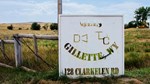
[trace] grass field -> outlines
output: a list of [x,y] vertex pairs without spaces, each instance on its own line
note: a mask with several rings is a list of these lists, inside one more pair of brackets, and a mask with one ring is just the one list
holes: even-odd
[[129,29],[125,31],[125,66],[127,69],[138,68],[145,67],[149,67],[150,65],[150,30],[148,29]]
[[[38,40],[38,44],[39,54],[42,58],[52,66],[53,66],[53,69],[50,68],[42,62],[40,62],[42,61],[36,62],[34,58],[34,54],[26,47],[28,46],[23,45],[23,50],[22,48],[23,56],[23,65],[30,68],[39,71],[35,73],[31,72],[26,72],[21,69],[9,69],[0,67],[0,83],[14,83],[19,84],[31,82],[34,84],[34,83],[38,83],[41,79],[46,80],[57,80],[57,82],[59,82],[58,80],[65,80],[62,82],[71,82],[71,81],[64,77],[65,78],[58,78],[57,65],[58,67],[58,41],[40,40]],[[149,84],[150,82],[150,68],[147,67],[150,67],[150,30],[146,29],[128,29],[126,30],[125,31],[125,70],[126,68],[125,76],[130,77],[128,78],[132,77],[137,79],[145,83],[145,84]],[[12,34],[20,33],[31,34],[29,33],[36,34],[57,35],[58,35],[58,32],[49,30],[48,31],[44,30],[39,31],[23,30],[14,30],[0,29],[0,38],[3,39],[7,39],[5,38],[12,39]],[[3,62],[14,66],[14,53],[13,45],[10,44],[4,47],[6,47],[6,52],[9,57],[11,60],[11,62],[10,62],[3,60],[1,52],[0,53],[0,62]],[[111,78],[108,78],[104,79],[90,79],[92,82],[93,80],[97,80],[97,82],[103,82],[102,84],[114,83],[118,83],[118,80],[117,82],[115,81],[119,79],[118,78],[114,78],[110,79]],[[24,39],[31,47],[33,50],[33,41],[30,39]],[[82,82],[89,80],[89,79],[85,79],[79,79],[79,81],[84,81]],[[131,83],[128,84],[132,84],[132,81]],[[75,81],[77,80],[72,80]]]
[[[58,60],[58,41],[46,40],[37,40],[38,42],[38,47],[39,53],[38,53],[42,59],[44,59],[48,64],[52,66],[56,66],[56,65],[58,61],[57,58]],[[50,69],[49,66],[48,66],[41,61],[38,61],[38,63],[35,59],[35,56],[28,47],[24,44],[22,44],[23,63],[23,66],[27,66],[26,67],[40,71],[46,70]],[[0,39],[6,40],[9,39],[13,39],[13,35],[16,34],[27,34],[44,35],[58,35],[58,32],[57,31],[45,30],[39,30],[41,31],[37,30],[38,31],[32,30],[23,30],[25,29],[21,30],[16,29],[12,30],[9,30],[5,27],[6,28],[0,29]],[[9,44],[5,45],[6,52],[5,50],[7,56],[8,56],[11,61],[4,60],[4,58],[2,57],[2,53],[0,50],[0,62],[5,63],[10,65],[15,66],[15,62],[14,57],[15,59],[14,50],[14,45],[12,44]],[[25,40],[26,44],[30,46],[32,50],[33,49],[34,49],[33,45],[33,41],[32,39],[28,39],[24,38],[23,40]],[[18,25],[20,24],[16,24],[14,25]],[[25,27],[27,26],[22,26]],[[6,26],[6,24],[4,25]],[[8,23],[7,25],[9,25]]]

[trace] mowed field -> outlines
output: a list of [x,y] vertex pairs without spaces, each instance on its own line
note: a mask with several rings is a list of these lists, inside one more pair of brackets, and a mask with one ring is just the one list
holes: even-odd
[[[0,67],[0,83],[7,83],[24,84],[29,83],[33,84],[40,83],[47,84],[60,84],[60,80],[63,83],[72,83],[76,84],[85,83],[85,84],[89,82],[92,83],[96,82],[96,84],[121,84],[119,83],[126,84],[136,84],[137,81],[133,80],[128,82],[120,82],[120,78],[110,78],[98,79],[100,78],[88,79],[70,80],[65,77],[59,78],[58,75],[58,41],[44,40],[38,40],[38,44],[39,54],[45,61],[51,65],[51,67],[47,66],[46,64],[41,61],[35,61],[34,54],[28,49],[26,45],[23,45],[22,49],[23,57],[23,66],[39,71],[35,73],[31,72],[26,72],[21,69],[9,69]],[[150,35],[150,30],[148,29],[138,29],[132,28],[130,29],[126,29],[125,32],[125,77],[129,78],[134,78],[138,80],[138,84],[150,84]],[[7,28],[0,28],[0,39],[13,39],[11,35],[19,33],[30,34],[35,34],[54,35],[58,35],[58,31],[44,30],[43,29],[39,31],[28,30],[27,31],[25,27],[23,30],[18,30],[17,28],[14,30],[7,30]],[[6,49],[6,53],[11,60],[11,62],[6,60],[2,57],[2,53],[0,51],[0,62],[15,66],[14,55],[14,48],[12,44],[5,45]],[[24,39],[28,44],[33,50],[33,40],[31,39]],[[126,81],[129,79],[125,80]]]

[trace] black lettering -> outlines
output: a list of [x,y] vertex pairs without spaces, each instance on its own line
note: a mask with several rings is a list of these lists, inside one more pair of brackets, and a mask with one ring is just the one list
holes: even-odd
[[102,27],[102,23],[99,23],[99,27]]
[[71,44],[70,43],[66,43],[64,47],[67,51],[71,46]]
[[108,40],[106,44],[106,39],[109,40],[109,37],[104,37],[103,40],[103,44],[105,45],[109,45],[109,41]]
[[74,48],[73,45],[68,52],[71,53]]
[[81,68],[76,68],[75,71],[76,76],[77,75],[81,75]]
[[112,48],[108,48],[107,51],[110,55],[111,54],[115,52],[114,51]]

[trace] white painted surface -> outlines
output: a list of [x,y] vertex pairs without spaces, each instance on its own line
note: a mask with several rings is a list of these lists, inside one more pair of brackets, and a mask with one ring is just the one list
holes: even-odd
[[149,27],[150,30],[150,16],[148,19]]
[[[119,75],[123,75],[124,73],[124,35],[123,20],[123,16],[119,15],[60,15],[59,26],[59,70],[60,76],[65,75],[66,75],[71,78],[82,77],[95,77],[93,76],[99,77],[110,76],[111,74],[111,69],[113,68],[117,68],[119,69],[119,73],[117,74],[112,74],[117,76]],[[91,59],[90,61],[81,59],[77,57],[76,57],[70,53],[64,47],[66,43],[69,43],[75,48],[79,51],[87,53],[93,54],[101,52],[103,56],[108,54],[107,49],[115,42],[118,47],[118,49],[117,50],[114,46],[112,49],[114,50],[114,53],[113,53],[104,59],[94,61],[94,57],[93,59],[90,55]],[[95,74],[91,74],[87,75],[83,74],[84,69],[85,70],[88,70],[84,68],[89,68],[89,69],[93,68],[102,69],[108,68],[109,72],[110,73],[104,74],[96,74],[96,71],[94,72]],[[101,27],[91,26],[82,27],[80,23],[90,23],[92,24],[97,23],[95,24],[101,23],[102,25]],[[98,37],[98,33],[96,32],[103,32],[99,34],[101,38],[107,37],[109,37],[109,41],[107,38],[105,38],[105,43],[110,43],[107,45],[103,44],[103,40],[99,40]],[[73,68],[73,73],[74,74],[70,75],[65,74],[65,69],[69,69]],[[78,71],[76,71],[78,67],[79,69],[80,67],[81,71],[82,74],[78,75],[77,74],[80,70]],[[88,56],[86,56],[86,59],[88,59]],[[74,43],[74,39],[76,40]],[[80,42],[79,39],[79,37],[80,38]],[[97,57],[96,57],[97,59],[99,58]]]

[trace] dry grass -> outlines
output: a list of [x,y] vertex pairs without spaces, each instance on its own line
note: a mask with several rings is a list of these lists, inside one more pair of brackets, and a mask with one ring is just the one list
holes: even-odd
[[[12,24],[14,28],[14,30],[19,30],[17,29],[22,28],[22,30],[30,30],[31,26],[32,23],[1,23],[0,25],[0,29],[7,29],[7,26],[10,26]],[[50,25],[52,23],[48,23],[40,22],[38,23],[42,26],[41,27],[45,25],[45,24],[49,24]]]
[[34,30],[10,30],[4,29],[0,29],[0,39],[12,39],[12,36],[15,34],[30,34],[43,35],[57,35],[57,31],[53,31],[49,30],[45,31],[47,30],[42,30],[38,31]]
[[[24,24],[14,24],[12,25],[16,28],[13,30],[9,30],[8,31],[7,26],[11,24],[0,24],[0,39],[4,39],[2,40],[9,39],[9,40],[14,38],[12,36],[15,34],[27,34],[44,35],[58,35],[58,31],[44,30],[43,29],[38,31],[37,29],[37,31],[33,30],[26,30],[26,28],[31,26],[31,24],[28,23]],[[52,66],[57,66],[58,58],[58,41],[44,40],[38,40],[38,48],[39,52],[38,53],[42,59],[43,59]],[[46,65],[46,64],[39,60],[38,63],[35,59],[35,56],[28,47],[24,44],[22,44],[23,64],[23,65],[32,69],[38,70],[41,71],[50,69],[51,68]],[[14,45],[12,44],[7,44],[6,46],[5,44],[6,51],[5,51],[7,55],[11,61],[9,61],[5,60],[2,56],[2,52],[0,50],[0,62],[1,62],[11,65],[15,66],[14,47]],[[33,46],[33,40],[31,39],[23,39],[26,41],[27,45],[28,45],[33,49],[34,49]],[[23,28],[22,30],[18,30],[19,27]],[[41,23],[39,24],[43,25],[46,23]]]
[[[12,26],[13,24],[14,29],[12,30],[8,30],[7,27],[8,26],[12,25],[11,24],[10,22],[10,24],[6,23],[8,24],[4,23],[0,24],[0,39],[12,39],[12,36],[15,34],[19,34],[17,33],[24,34],[32,34],[41,35],[39,34],[46,35],[58,35],[57,31],[51,31],[49,27],[48,30],[44,30],[42,27],[43,26],[46,24],[50,24],[49,25],[52,23],[44,23],[40,22],[39,24],[41,25],[41,29],[40,31],[36,30],[38,31],[34,30],[35,31],[30,30],[31,24],[33,23],[13,23]],[[21,28],[21,30],[18,29]]]

